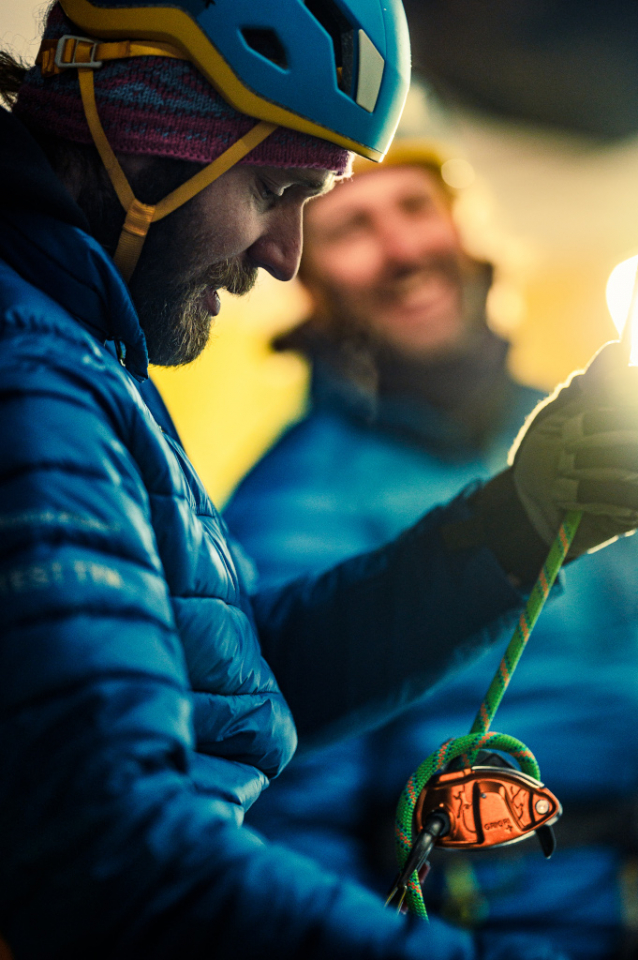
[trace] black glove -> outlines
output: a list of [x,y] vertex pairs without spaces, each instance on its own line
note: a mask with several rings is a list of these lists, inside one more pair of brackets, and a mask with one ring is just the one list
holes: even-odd
[[580,510],[583,517],[568,556],[574,557],[597,548],[638,527],[638,368],[628,366],[626,345],[614,342],[608,344],[597,353],[584,372],[574,374],[530,415],[511,450],[509,459],[516,493],[533,527],[546,544],[553,542],[566,510]]

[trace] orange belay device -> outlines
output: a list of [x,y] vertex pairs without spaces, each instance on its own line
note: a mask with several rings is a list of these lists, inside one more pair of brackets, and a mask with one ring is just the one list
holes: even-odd
[[437,836],[436,845],[444,848],[464,850],[511,844],[523,839],[532,831],[537,832],[545,856],[550,856],[555,846],[551,825],[562,813],[561,805],[553,793],[532,777],[514,768],[490,766],[473,766],[454,772],[442,773],[432,779],[419,796],[415,811],[415,826],[418,834],[431,821],[432,815],[444,812],[449,822],[449,827]]
[[533,756],[521,742],[505,735],[489,733],[478,737],[491,742],[494,748],[511,752],[525,769],[521,770],[500,754],[481,751],[466,753],[467,742],[477,744],[477,734],[448,742],[426,760],[408,782],[399,803],[395,837],[400,851],[400,869],[385,904],[394,904],[399,911],[406,905],[411,912],[428,919],[420,886],[429,870],[428,858],[434,846],[465,851],[513,844],[536,832],[545,858],[550,858],[556,846],[552,826],[562,814],[562,807],[555,795],[538,779],[538,766]]

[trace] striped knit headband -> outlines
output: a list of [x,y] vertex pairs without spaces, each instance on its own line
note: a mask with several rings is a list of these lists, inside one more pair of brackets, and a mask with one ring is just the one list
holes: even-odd
[[[226,103],[190,62],[160,57],[137,57],[104,64],[94,75],[98,113],[110,145],[116,152],[182,159],[208,165],[256,124],[254,119],[239,112]],[[77,71],[66,71],[57,76],[43,79],[39,67],[33,67],[27,74],[14,108],[14,114],[33,120],[41,127],[70,141],[88,144],[92,141],[80,98]],[[280,127],[239,162],[280,167],[327,169],[341,176],[348,170],[349,151],[313,136]],[[57,39],[65,34],[77,34],[77,30],[56,2],[49,15],[43,39]]]

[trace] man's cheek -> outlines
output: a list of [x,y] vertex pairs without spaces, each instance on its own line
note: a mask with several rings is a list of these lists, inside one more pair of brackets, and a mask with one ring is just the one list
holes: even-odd
[[329,268],[326,272],[327,282],[332,277],[339,285],[346,289],[366,288],[378,280],[382,267],[382,259],[376,249],[370,245],[359,245],[355,247],[345,248],[337,256],[333,257]]

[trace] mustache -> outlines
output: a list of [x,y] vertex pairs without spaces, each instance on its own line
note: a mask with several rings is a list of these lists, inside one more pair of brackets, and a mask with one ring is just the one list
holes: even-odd
[[455,254],[440,254],[427,256],[409,263],[397,264],[390,264],[386,270],[381,282],[390,283],[421,274],[425,276],[436,275],[442,275],[453,281],[460,282],[463,274],[463,265],[460,257]]
[[189,286],[191,290],[191,296],[202,295],[208,288],[221,289],[226,289],[229,293],[240,296],[248,293],[253,289],[258,277],[258,268],[234,258],[230,260],[220,261],[193,279]]

